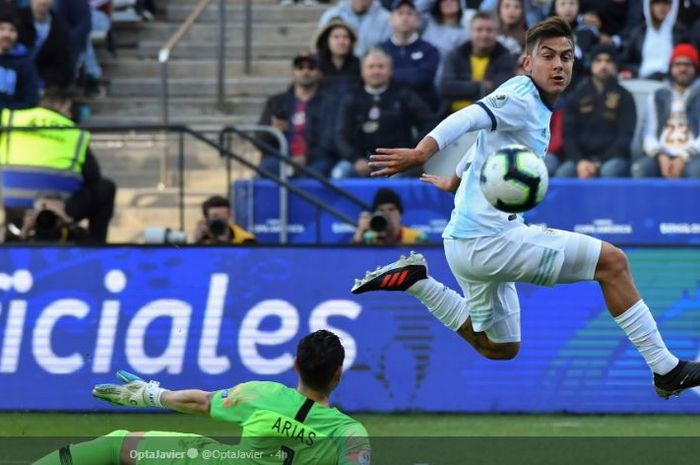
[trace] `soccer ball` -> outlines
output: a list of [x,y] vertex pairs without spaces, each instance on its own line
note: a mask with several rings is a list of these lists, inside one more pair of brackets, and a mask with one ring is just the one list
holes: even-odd
[[542,201],[547,191],[548,185],[548,173],[543,160],[527,147],[520,145],[507,145],[496,151],[487,158],[482,168],[480,176],[480,184],[482,192],[491,205],[502,211],[510,213],[519,213],[532,209]]

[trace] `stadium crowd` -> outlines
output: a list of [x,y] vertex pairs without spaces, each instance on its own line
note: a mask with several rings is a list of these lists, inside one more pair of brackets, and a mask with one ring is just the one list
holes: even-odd
[[[553,14],[568,20],[574,30],[576,62],[572,84],[553,110],[550,146],[546,161],[551,176],[574,177],[700,177],[700,58],[700,0],[340,0],[321,15],[313,51],[299,54],[292,61],[292,84],[287,92],[270,97],[259,123],[275,126],[287,135],[292,159],[333,179],[369,176],[368,155],[377,147],[413,146],[439,119],[483,97],[511,77],[520,74],[526,28]],[[657,81],[642,114],[637,114],[634,98],[624,82],[631,79]],[[277,169],[277,159],[263,157],[263,168]]]

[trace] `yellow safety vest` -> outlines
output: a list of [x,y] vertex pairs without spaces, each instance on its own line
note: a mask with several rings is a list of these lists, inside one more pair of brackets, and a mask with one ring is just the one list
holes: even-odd
[[42,192],[53,192],[67,197],[82,186],[82,170],[90,140],[90,134],[83,130],[61,130],[57,129],[35,130],[10,130],[15,127],[75,127],[74,123],[68,118],[54,111],[41,107],[22,110],[3,110],[0,116],[0,123],[3,128],[0,133],[0,163],[3,173],[3,194],[5,206],[29,208],[38,194]]

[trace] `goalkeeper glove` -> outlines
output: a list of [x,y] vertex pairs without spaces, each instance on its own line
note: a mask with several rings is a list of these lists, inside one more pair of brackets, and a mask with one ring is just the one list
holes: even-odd
[[147,382],[135,375],[120,369],[115,375],[123,384],[101,384],[95,385],[92,391],[92,395],[97,398],[108,402],[113,405],[139,407],[153,406],[162,407],[160,400],[161,396],[165,389],[159,387],[159,382],[151,380]]

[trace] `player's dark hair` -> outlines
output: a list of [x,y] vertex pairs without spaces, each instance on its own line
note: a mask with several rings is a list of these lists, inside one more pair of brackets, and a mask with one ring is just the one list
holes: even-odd
[[297,362],[301,381],[307,387],[322,392],[328,392],[333,378],[338,369],[344,362],[345,352],[338,336],[328,330],[319,330],[304,337],[299,343],[297,349]]
[[221,207],[231,208],[231,204],[229,200],[221,196],[217,195],[209,198],[203,202],[202,207],[203,216],[208,217],[208,212],[210,208]]
[[563,37],[567,39],[573,44],[574,40],[572,30],[569,24],[563,19],[554,15],[540,22],[531,28],[526,33],[526,54],[531,55],[538,43],[545,39]]

